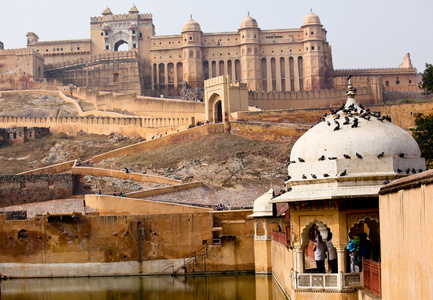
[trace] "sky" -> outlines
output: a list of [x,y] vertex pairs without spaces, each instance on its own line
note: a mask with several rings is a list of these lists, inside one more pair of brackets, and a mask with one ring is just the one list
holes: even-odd
[[327,31],[327,39],[332,48],[334,69],[369,68],[383,68],[398,67],[406,53],[410,53],[413,65],[420,72],[424,71],[425,63],[433,63],[433,0],[395,0],[361,1],[345,0],[306,0],[300,1],[284,0],[221,0],[217,1],[199,0],[157,0],[151,1],[133,0],[129,1],[109,0],[76,0],[72,1],[50,0],[24,0],[20,1],[0,0],[0,39],[4,44],[5,49],[21,48],[26,47],[26,32],[35,32],[42,41],[77,39],[90,39],[90,17],[100,16],[107,4],[115,15],[126,13],[134,3],[141,13],[152,13],[157,35],[180,34],[184,23],[192,16],[200,25],[203,32],[237,31],[243,18],[249,14],[256,19],[261,29],[299,28],[303,24],[303,19],[312,9],[320,18],[322,24]]

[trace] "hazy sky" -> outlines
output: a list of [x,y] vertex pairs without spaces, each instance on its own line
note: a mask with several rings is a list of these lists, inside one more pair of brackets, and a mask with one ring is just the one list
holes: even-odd
[[189,19],[190,13],[201,26],[203,32],[235,31],[239,28],[241,21],[248,13],[257,20],[261,29],[297,28],[301,26],[304,18],[311,9],[319,16],[324,27],[328,33],[327,39],[332,47],[334,69],[359,68],[375,68],[398,67],[404,55],[409,52],[414,66],[422,73],[426,62],[433,63],[433,0],[391,1],[385,0],[369,1],[315,0],[294,1],[286,0],[221,0],[217,1],[197,0],[156,0],[152,1],[86,0],[63,1],[59,0],[23,1],[0,0],[0,39],[5,45],[6,49],[26,47],[26,32],[35,32],[42,41],[90,38],[90,17],[100,16],[103,9],[108,5],[114,14],[126,13],[134,3],[141,13],[152,13],[157,35],[180,34],[183,24]]

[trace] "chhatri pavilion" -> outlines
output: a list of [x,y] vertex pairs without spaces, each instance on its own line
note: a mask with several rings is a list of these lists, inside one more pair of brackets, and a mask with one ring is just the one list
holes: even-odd
[[[358,299],[358,291],[364,287],[362,272],[348,273],[346,247],[351,239],[356,239],[360,233],[366,233],[372,244],[373,259],[380,260],[379,193],[380,188],[392,181],[416,173],[425,171],[425,161],[421,156],[418,145],[409,133],[391,122],[391,118],[369,110],[356,102],[355,98],[356,92],[349,78],[346,104],[324,115],[321,121],[302,136],[293,146],[288,164],[288,175],[285,182],[287,192],[274,197],[272,189],[254,202],[255,236],[256,273],[271,273],[290,299]],[[314,258],[312,229],[317,226],[326,243],[332,232],[332,241],[337,251],[338,273],[317,273]]]

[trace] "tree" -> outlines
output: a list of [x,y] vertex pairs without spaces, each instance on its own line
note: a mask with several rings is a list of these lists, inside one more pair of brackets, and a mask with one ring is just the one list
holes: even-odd
[[431,64],[426,63],[426,68],[423,73],[422,75],[422,79],[419,85],[419,89],[420,87],[423,91],[424,90],[423,94],[428,95],[433,94],[433,65]]
[[426,159],[427,168],[433,167],[433,113],[427,116],[420,113],[415,115],[415,122],[416,128],[410,130],[413,132],[413,136],[417,142],[420,148],[422,156]]

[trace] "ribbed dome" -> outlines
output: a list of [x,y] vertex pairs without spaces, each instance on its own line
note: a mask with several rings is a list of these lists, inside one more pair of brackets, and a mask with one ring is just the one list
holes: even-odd
[[134,3],[133,5],[129,11],[130,14],[138,14],[139,12],[136,6],[135,5]]
[[192,19],[192,16],[184,25],[182,31],[182,32],[193,31],[201,31],[201,27],[200,27],[199,23]]
[[285,183],[292,187],[291,191],[279,197],[275,202],[300,199],[308,200],[321,199],[329,199],[343,197],[357,197],[374,196],[385,183],[410,174],[425,170],[425,161],[421,156],[418,145],[411,135],[401,128],[391,122],[387,116],[380,116],[379,112],[372,112],[359,106],[355,101],[353,87],[349,80],[349,87],[347,103],[339,110],[325,116],[320,122],[298,139],[292,149],[290,157],[291,162],[288,168],[290,179]]
[[111,9],[107,6],[104,10],[103,9],[102,15],[112,15]]
[[311,11],[310,12],[307,16],[304,17],[303,26],[308,25],[321,25],[320,18],[315,14]]
[[258,28],[258,24],[257,21],[248,14],[248,16],[244,18],[241,22],[240,29],[251,28]]

